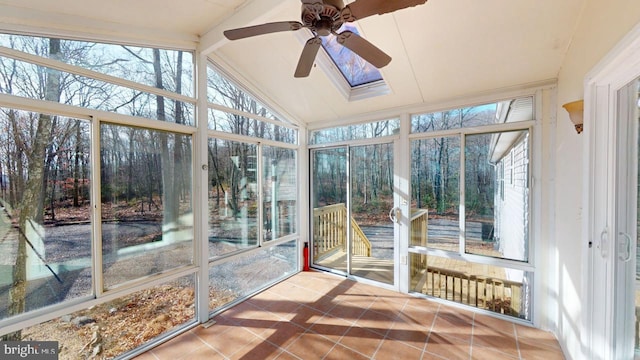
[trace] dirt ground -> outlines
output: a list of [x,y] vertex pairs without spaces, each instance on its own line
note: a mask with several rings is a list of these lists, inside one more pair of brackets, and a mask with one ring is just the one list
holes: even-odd
[[59,341],[61,360],[109,359],[135,348],[163,333],[194,318],[194,292],[192,287],[171,285],[161,286],[141,291],[126,297],[25,329],[22,334],[24,340]]

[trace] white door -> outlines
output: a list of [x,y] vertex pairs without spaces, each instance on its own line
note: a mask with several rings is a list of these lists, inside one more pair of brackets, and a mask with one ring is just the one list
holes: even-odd
[[615,358],[622,359],[631,359],[636,352],[636,358],[640,358],[640,353],[638,349],[638,327],[637,310],[639,297],[638,286],[638,264],[637,260],[638,232],[638,121],[639,105],[638,101],[639,81],[635,80],[618,90],[617,128],[617,173],[616,210],[617,216],[615,237],[616,241],[615,258],[615,291],[613,311],[614,325],[614,344]]
[[638,284],[640,277],[638,258],[638,188],[639,184],[638,165],[640,136],[639,131],[640,25],[621,41],[587,77],[585,101],[585,150],[588,166],[584,184],[588,195],[585,209],[587,214],[583,228],[586,242],[588,241],[588,254],[585,258],[589,272],[584,284],[586,291],[584,315],[585,327],[585,357],[593,359],[640,359],[638,320],[638,307],[640,303]]

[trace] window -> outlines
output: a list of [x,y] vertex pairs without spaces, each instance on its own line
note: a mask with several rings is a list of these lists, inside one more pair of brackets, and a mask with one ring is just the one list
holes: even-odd
[[[67,358],[88,358],[95,349],[90,344],[94,326],[99,328],[105,357],[131,357],[140,346],[150,345],[195,323],[201,316],[198,311],[216,311],[295,272],[298,268],[297,170],[298,156],[297,126],[279,118],[276,114],[216,72],[210,79],[209,120],[201,135],[195,125],[194,70],[192,52],[39,37],[0,35],[0,93],[4,94],[0,108],[0,254],[0,333],[4,340],[20,341],[46,334],[48,340],[59,341]],[[208,154],[208,190],[202,200],[194,197],[194,155],[201,151]],[[209,230],[202,241],[195,238],[194,210],[208,207]],[[210,271],[210,278],[198,279],[200,285],[210,284],[210,304],[196,305],[199,265]],[[210,261],[201,265],[194,256],[198,246],[209,246]],[[203,150],[194,137],[209,137]],[[88,326],[72,325],[78,321]]]
[[273,240],[296,232],[297,188],[297,182],[296,163],[297,159],[295,150],[268,146],[263,146],[262,151],[263,155],[263,159],[262,163],[263,167],[263,208],[264,215],[263,236],[264,240]]
[[64,117],[30,112],[9,108],[0,108],[0,174],[3,180],[0,199],[0,290],[0,321],[31,311],[91,295],[92,233],[90,183],[92,179],[90,125],[87,121]]
[[208,69],[208,91],[209,109],[208,124],[209,129],[221,132],[231,133],[292,144],[297,144],[297,126],[281,119],[245,91],[241,89],[225,76],[210,65]]
[[525,97],[512,100],[448,110],[423,114],[413,115],[411,122],[412,123],[411,132],[415,133],[434,132],[446,130],[467,128],[486,125],[512,123],[533,120],[534,116],[533,97]]
[[211,65],[208,69],[209,128],[208,151],[208,188],[209,308],[210,312],[216,312],[297,271],[298,267],[297,225],[298,199],[297,165],[298,161],[297,127],[281,119],[273,112],[235,84]]
[[[376,67],[372,65],[350,50],[338,43],[335,35],[331,34],[322,38],[322,46],[341,73],[352,88],[366,84],[382,80],[382,76]],[[353,25],[348,23],[344,23],[337,32],[350,31],[360,36],[358,29]]]
[[[319,51],[316,56],[315,62],[324,72],[337,89],[344,97],[347,101],[354,101],[388,94],[392,92],[384,80],[380,71],[375,67],[347,48],[339,44],[336,40],[335,35],[331,34],[325,37],[321,37],[323,51]],[[294,34],[304,43],[313,35],[310,31],[299,31]],[[349,23],[344,23],[337,33],[347,30],[360,34],[356,26]]]
[[[534,270],[529,257],[531,247],[529,229],[531,213],[529,181],[530,171],[530,129],[533,117],[532,96],[497,103],[412,116],[411,177],[412,210],[410,247],[411,275],[410,285],[414,291],[529,320],[531,315],[531,281]],[[482,125],[495,125],[489,130]]]
[[160,81],[162,88],[176,93],[192,97],[194,93],[193,72],[193,53],[188,51],[171,50],[125,45],[110,44],[66,39],[53,39],[42,37],[0,34],[0,46],[22,51],[28,54],[54,59],[61,62],[116,77],[155,87],[159,86],[156,71],[162,76]]
[[[192,179],[192,143],[195,107],[192,58],[190,52],[104,44],[62,39],[0,34],[0,93],[5,94],[0,112],[0,225],[0,334],[4,340],[18,341],[35,337],[61,341],[65,358],[87,358],[94,349],[84,345],[91,341],[91,325],[115,331],[100,331],[104,355],[115,357],[184,327],[195,320],[195,280]],[[66,316],[56,319],[50,316],[65,312]],[[88,327],[72,325],[77,320]],[[44,321],[34,325],[34,318]],[[120,329],[121,322],[129,327]]]
[[293,274],[298,270],[298,254],[296,241],[288,241],[274,246],[261,248],[254,252],[233,257],[229,261],[216,263],[210,266],[209,273],[209,308],[212,312],[244,297],[250,296],[259,290],[274,283],[283,278]]
[[392,119],[381,121],[363,124],[353,125],[310,131],[310,144],[323,144],[337,142],[342,142],[351,140],[368,139],[392,135],[396,134],[399,130],[400,123],[399,119]]
[[461,141],[460,137],[446,136],[412,141],[411,151],[412,161],[412,207],[415,213],[427,212],[428,222],[428,237],[424,238],[417,236],[411,237],[411,245],[420,246],[427,246],[426,241],[421,241],[428,239],[428,245],[432,248],[450,251],[458,251],[459,234],[456,230],[458,226],[460,217],[459,203],[460,199],[460,161]]
[[0,77],[0,92],[33,99],[42,99],[87,108],[181,124],[194,125],[195,101],[193,97],[193,66],[191,53],[187,52],[93,43],[60,39],[9,35],[0,34]]
[[[527,181],[529,172],[528,130],[510,132],[470,135],[465,138],[465,205],[465,228],[466,234],[465,249],[466,253],[527,262],[528,258],[528,248],[529,190]],[[504,189],[503,201],[495,201],[501,190],[499,181],[495,177],[494,167],[499,163],[509,162],[513,181],[511,186]],[[510,148],[507,154],[497,154],[486,150],[500,148],[500,145],[491,147],[497,137],[501,141],[509,141],[508,145],[501,146]]]
[[102,249],[104,281],[105,289],[136,279],[193,264],[193,216],[191,174],[191,137],[187,135],[115,125],[103,124],[101,128]]
[[478,263],[474,263],[440,256],[410,254],[411,269],[422,267],[428,269],[424,277],[412,277],[411,290],[432,296],[488,310],[509,316],[525,319],[531,319],[531,290],[532,272]]
[[[257,216],[258,202],[257,198],[258,193],[255,163],[258,149],[257,145],[219,139],[210,139],[208,152],[209,156],[209,253],[210,257],[219,256],[258,245],[258,221]],[[254,167],[250,167],[253,161]]]

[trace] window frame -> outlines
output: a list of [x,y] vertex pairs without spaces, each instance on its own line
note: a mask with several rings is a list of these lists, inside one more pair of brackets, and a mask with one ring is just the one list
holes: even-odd
[[[450,130],[438,131],[427,133],[415,133],[409,135],[409,141],[421,140],[455,136],[461,136],[460,192],[459,202],[461,207],[459,217],[459,221],[461,229],[460,240],[459,245],[460,249],[456,252],[426,248],[418,246],[408,246],[411,252],[427,255],[431,255],[472,262],[526,271],[533,273],[535,268],[533,241],[529,241],[527,250],[529,255],[527,261],[521,261],[489,257],[474,254],[466,253],[465,248],[464,233],[466,217],[464,213],[465,195],[466,191],[463,179],[465,168],[464,153],[465,139],[467,135],[474,135],[493,134],[497,132],[518,131],[529,131],[530,143],[534,141],[534,127],[536,124],[536,120],[529,120],[520,122],[495,125],[491,125],[475,128],[466,128]],[[532,232],[532,219],[533,213],[532,202],[533,190],[528,193],[529,201],[528,209],[529,218],[527,230],[529,234],[529,240],[533,239]],[[533,170],[531,166],[533,154],[529,145],[529,170],[528,175],[529,185]]]
[[[0,320],[0,326],[5,334],[39,324],[67,314],[101,304],[168,281],[172,281],[190,275],[196,275],[198,270],[196,254],[199,248],[195,240],[193,244],[194,264],[132,280],[112,288],[105,290],[103,286],[101,250],[102,246],[101,229],[101,211],[99,170],[100,166],[100,124],[105,123],[169,131],[191,136],[195,136],[196,128],[190,126],[170,123],[78,107],[41,100],[23,98],[12,95],[0,94],[0,106],[20,110],[46,114],[54,116],[58,115],[88,121],[91,127],[91,164],[92,168],[91,195],[91,212],[92,242],[91,247],[92,261],[92,290],[90,295],[85,296],[55,304]],[[194,318],[186,327],[194,325],[198,319]],[[195,178],[195,170],[192,166],[193,177]],[[176,333],[182,329],[175,329]]]

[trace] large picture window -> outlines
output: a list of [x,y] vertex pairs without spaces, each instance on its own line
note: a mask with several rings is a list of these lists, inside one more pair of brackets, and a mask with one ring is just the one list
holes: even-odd
[[258,192],[257,183],[257,145],[217,139],[210,139],[208,148],[209,160],[209,195],[208,199],[209,209],[209,257],[216,257],[258,245],[258,224],[257,213],[258,205],[257,196]]
[[[533,99],[528,97],[498,103],[418,115],[412,118],[413,132],[425,134],[413,136],[411,148],[412,164],[411,184],[412,202],[410,248],[410,287],[413,291],[529,320],[531,315],[531,278],[533,271],[529,255],[531,246],[529,232],[530,212],[530,128],[533,118]],[[494,124],[490,131],[482,125]]]
[[411,236],[411,245],[422,246],[449,251],[457,251],[459,247],[459,223],[460,215],[459,211],[460,189],[460,153],[461,141],[460,137],[447,136],[413,141],[411,146],[412,162],[412,185],[414,217],[426,214],[428,221],[428,237]]
[[86,121],[7,108],[0,108],[0,176],[1,180],[0,197],[0,320],[5,319],[31,311],[92,294],[91,269],[91,250],[90,181],[92,172],[90,157],[91,142],[89,132],[90,124]]
[[104,281],[105,288],[193,263],[193,217],[191,171],[191,136],[166,132],[115,125],[103,124],[101,128],[102,249]]
[[264,216],[263,239],[268,241],[292,234],[296,233],[297,193],[297,158],[295,150],[269,146],[262,146],[263,168],[263,202]]
[[[529,165],[528,130],[465,136],[465,190],[465,227],[467,238],[465,245],[466,253],[527,262],[528,258],[529,181]],[[507,168],[513,175],[512,186],[508,186],[503,190],[497,174],[503,168]],[[481,243],[474,245],[469,234],[479,233]]]

